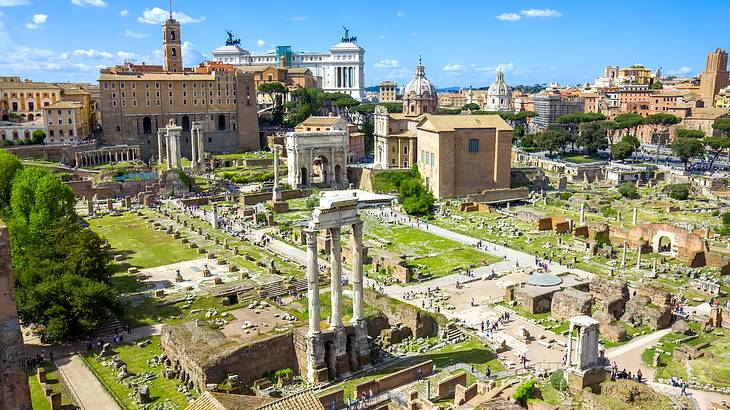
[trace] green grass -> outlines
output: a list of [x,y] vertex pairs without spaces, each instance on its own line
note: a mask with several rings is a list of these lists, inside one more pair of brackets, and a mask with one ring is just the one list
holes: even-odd
[[236,153],[218,154],[214,155],[215,158],[224,159],[237,159],[241,158],[252,159],[256,159],[273,158],[273,153],[266,151],[262,151],[258,152],[252,152]]
[[[142,348],[134,344],[129,344],[113,347],[114,351],[127,366],[129,372],[133,374],[148,372],[154,373],[157,377],[153,380],[147,383],[150,389],[150,396],[155,404],[162,403],[168,399],[179,408],[186,408],[187,402],[184,395],[176,390],[181,383],[177,380],[170,380],[163,377],[160,373],[165,366],[151,367],[147,363],[153,356],[162,353],[159,344],[159,336],[154,336],[150,344]],[[139,408],[130,396],[135,390],[117,382],[115,373],[109,368],[104,366],[96,360],[96,353],[91,352],[83,355],[84,361],[100,381],[105,388],[124,409],[134,409]]]
[[558,156],[563,161],[572,163],[581,164],[597,162],[605,161],[599,157],[592,156],[588,156],[581,154],[562,154]]
[[[28,376],[28,380],[30,387],[32,405],[34,410],[50,410],[51,406],[49,398],[45,396],[43,388],[39,382],[36,372],[29,372]],[[62,394],[62,406],[68,406],[72,404],[66,391],[61,382],[55,365],[50,362],[44,362],[42,366],[46,371],[46,384],[52,388],[54,393],[61,392]]]
[[156,231],[145,221],[135,214],[126,213],[119,216],[107,216],[88,220],[91,229],[107,239],[115,252],[125,255],[129,264],[140,268],[148,268],[166,265],[199,258],[196,250],[188,248],[177,240],[162,231]]

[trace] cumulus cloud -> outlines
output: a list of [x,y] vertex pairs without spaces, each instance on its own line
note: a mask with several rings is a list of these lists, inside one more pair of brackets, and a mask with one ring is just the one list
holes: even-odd
[[105,51],[101,51],[93,49],[79,49],[72,51],[72,55],[79,57],[92,58],[96,58],[109,59],[113,58],[113,54]]
[[129,16],[129,11],[125,9],[120,12],[121,17],[122,16],[125,17]]
[[263,47],[266,43],[263,39],[258,39],[256,42],[257,46],[259,47]]
[[210,56],[200,51],[196,48],[195,44],[185,41],[182,47],[183,61],[186,66],[197,66],[201,62],[205,60],[210,58]]
[[26,5],[30,4],[30,0],[0,0],[0,7],[9,7]]
[[669,74],[678,75],[684,75],[688,74],[692,72],[692,68],[687,66],[683,66],[676,69],[670,70],[669,69]]
[[144,38],[149,36],[149,34],[144,33],[134,32],[130,30],[125,30],[124,35],[125,37],[137,39]]
[[379,62],[374,64],[375,69],[376,68],[396,68],[400,67],[399,61],[394,59],[384,59]]
[[[137,21],[141,23],[152,24],[163,24],[169,17],[169,12],[157,7],[144,10],[142,16],[138,17]],[[202,16],[198,18],[191,17],[181,12],[173,12],[172,13],[173,18],[182,24],[198,23],[206,20],[206,18]]]
[[293,16],[295,17],[291,17],[290,20],[299,22],[307,20],[308,17],[304,16]]
[[536,17],[545,18],[558,17],[562,16],[562,13],[558,11],[545,8],[547,9],[529,9],[521,10],[519,13],[526,17]]
[[499,20],[512,22],[520,20],[522,18],[519,14],[515,13],[503,13],[495,17]]
[[131,61],[139,59],[138,55],[132,52],[124,51],[119,51],[115,54],[122,60],[125,61]]
[[403,17],[407,14],[404,12],[397,12],[396,15],[398,17]]
[[71,0],[71,4],[81,7],[89,6],[94,7],[106,7],[107,5],[105,1],[103,0]]
[[443,67],[443,71],[447,72],[448,73],[455,73],[467,71],[468,67],[463,65],[457,64],[447,64],[447,65]]
[[31,29],[36,29],[40,28],[46,23],[48,16],[49,15],[43,14],[36,14],[32,17],[31,21],[26,24],[26,28]]

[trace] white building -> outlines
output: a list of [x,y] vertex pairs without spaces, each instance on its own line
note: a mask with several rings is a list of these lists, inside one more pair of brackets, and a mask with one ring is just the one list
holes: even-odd
[[301,67],[310,69],[313,75],[321,77],[323,91],[347,93],[359,101],[365,100],[364,83],[364,49],[356,44],[356,37],[349,36],[349,32],[346,30],[341,42],[330,48],[329,52],[293,52],[290,46],[277,46],[275,51],[263,54],[253,54],[240,46],[240,40],[233,40],[231,33],[225,45],[215,49],[212,53],[216,61],[237,66],[251,65],[258,66],[279,66],[282,62],[288,67]]
[[512,88],[504,81],[504,73],[499,69],[496,74],[496,81],[488,88],[486,103],[486,111],[512,112]]

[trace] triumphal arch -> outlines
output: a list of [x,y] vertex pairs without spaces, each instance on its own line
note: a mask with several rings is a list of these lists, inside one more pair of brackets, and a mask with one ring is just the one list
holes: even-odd
[[290,132],[286,134],[287,142],[288,182],[291,187],[304,187],[316,186],[340,189],[349,187],[346,174],[347,170],[347,155],[349,147],[349,134],[345,131],[332,131]]
[[[367,328],[363,313],[363,224],[357,212],[357,200],[356,196],[331,195],[320,197],[320,207],[314,210],[309,226],[305,231],[307,247],[308,311],[309,319],[305,345],[307,360],[307,377],[310,382],[316,383],[337,378],[352,371],[359,369],[370,362]],[[331,313],[327,329],[323,330],[320,323],[319,267],[317,252],[317,236],[322,230],[330,238]],[[342,280],[341,227],[351,226],[352,270],[353,315],[349,325],[344,325],[342,317]]]

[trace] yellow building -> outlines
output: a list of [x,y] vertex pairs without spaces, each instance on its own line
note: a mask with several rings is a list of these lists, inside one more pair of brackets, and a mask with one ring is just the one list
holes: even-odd
[[650,85],[652,81],[652,74],[651,70],[647,68],[642,65],[633,65],[628,67],[620,69],[619,73],[619,77],[622,81],[624,83],[640,85]]
[[42,115],[42,108],[50,105],[61,100],[61,88],[53,84],[42,82],[35,82],[28,80],[21,81],[19,77],[5,76],[7,77],[0,77],[0,119],[4,121],[9,121],[14,115],[23,116],[26,121],[33,121]]
[[385,81],[380,84],[380,88],[379,101],[382,102],[397,102],[397,83],[392,81]]
[[79,102],[71,101],[61,101],[42,108],[43,117],[46,128],[46,138],[45,142],[49,144],[63,144],[76,143],[85,139],[90,135],[90,130],[87,111],[88,105]]

